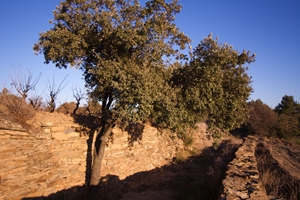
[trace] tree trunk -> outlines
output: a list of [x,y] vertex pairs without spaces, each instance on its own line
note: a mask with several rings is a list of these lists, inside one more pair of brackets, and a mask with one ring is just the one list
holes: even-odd
[[76,111],[78,110],[80,103],[81,102],[77,101],[76,106],[76,107],[73,112],[73,115],[76,115]]
[[92,167],[92,171],[91,175],[90,186],[95,186],[99,184],[101,176],[100,177],[102,161],[103,158],[106,145],[107,141],[108,143],[108,138],[111,132],[114,125],[113,124],[109,124],[107,130],[106,127],[107,124],[104,124],[101,129],[96,138],[94,144],[94,150]]

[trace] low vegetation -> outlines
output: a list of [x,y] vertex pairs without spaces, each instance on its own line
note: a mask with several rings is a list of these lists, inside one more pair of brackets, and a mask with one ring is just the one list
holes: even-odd
[[0,94],[0,117],[3,119],[13,123],[20,124],[23,128],[28,129],[30,128],[30,125],[26,122],[30,119],[35,115],[35,109],[22,98],[15,95],[6,89],[3,89],[1,93]]
[[[258,163],[258,167],[260,175],[260,178],[265,188],[268,195],[278,198],[289,200],[293,200],[300,199],[300,181],[299,177],[296,177],[291,174],[290,168],[286,165],[284,166],[280,165],[279,161],[275,159],[270,151],[270,146],[264,142],[260,142],[257,146],[255,153],[256,158]],[[297,158],[292,158],[295,159]]]
[[264,104],[261,100],[251,101],[249,104],[250,112],[250,116],[247,123],[247,127],[249,131],[249,133],[263,137],[273,137],[283,139],[287,139],[295,142],[296,144],[299,139],[300,133],[300,104],[294,100],[293,96],[286,95],[282,97],[282,101],[274,108],[276,109],[271,109],[268,105]]

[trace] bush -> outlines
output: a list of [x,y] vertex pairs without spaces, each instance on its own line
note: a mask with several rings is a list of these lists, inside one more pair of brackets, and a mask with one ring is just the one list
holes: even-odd
[[22,98],[12,94],[6,89],[2,89],[4,90],[0,93],[0,117],[3,119],[11,122],[20,124],[23,128],[28,129],[29,125],[27,124],[27,120],[31,119],[35,115],[35,111],[34,108],[23,99]]
[[260,100],[255,100],[257,101],[252,101],[249,103],[250,111],[250,115],[247,123],[247,127],[250,133],[252,134],[256,134],[260,136],[266,136],[268,137],[272,135],[275,130],[276,125],[278,120],[278,116],[277,115],[269,106],[265,104]]
[[56,109],[57,112],[65,114],[73,114],[74,111],[76,107],[76,103],[74,102],[66,102],[62,104]]
[[298,118],[290,115],[284,114],[280,114],[279,116],[279,120],[276,129],[276,133],[277,137],[286,139],[290,139],[300,134],[299,126],[299,122]]

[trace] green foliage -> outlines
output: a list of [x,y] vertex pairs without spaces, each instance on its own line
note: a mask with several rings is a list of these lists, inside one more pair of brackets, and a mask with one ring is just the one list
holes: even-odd
[[286,95],[282,97],[282,101],[276,106],[274,110],[279,115],[279,119],[276,132],[277,136],[277,137],[282,138],[288,139],[293,137],[296,136],[300,135],[300,105],[298,102],[294,101],[294,97]]
[[88,102],[87,106],[86,107],[87,110],[89,115],[99,115],[100,117],[101,113],[101,104],[96,100],[92,98],[93,99],[89,99]]
[[247,127],[250,133],[255,134],[262,136],[269,136],[273,135],[274,132],[277,125],[278,120],[278,116],[277,115],[269,106],[265,104],[259,99],[255,101],[252,100],[249,104],[250,112],[250,116],[247,123]]
[[187,64],[181,67],[179,67],[174,71],[172,81],[174,87],[180,88],[180,102],[185,103],[181,107],[188,111],[188,118],[198,118],[201,116],[207,116],[209,120],[209,125],[216,127],[215,130],[228,131],[238,127],[245,122],[248,116],[248,110],[247,101],[252,91],[251,82],[251,77],[248,76],[247,71],[248,67],[243,66],[248,63],[254,62],[255,55],[250,55],[250,52],[246,52],[245,50],[241,53],[233,49],[231,45],[218,43],[218,39],[214,40],[210,34],[208,37],[201,41],[199,45],[194,50],[191,61]]
[[284,114],[292,116],[300,116],[300,106],[298,102],[294,101],[294,98],[295,97],[286,95],[282,97],[282,101],[274,108],[275,112],[279,114]]
[[78,67],[83,71],[90,95],[102,103],[102,117],[107,121],[137,122],[148,118],[154,109],[154,104],[162,100],[170,93],[166,80],[168,63],[165,58],[171,56],[179,58],[185,57],[179,52],[191,41],[174,24],[175,14],[179,12],[181,7],[176,0],[169,3],[157,0],[147,2],[145,6],[141,6],[138,1],[115,1],[107,0],[101,1],[88,0],[84,1],[71,1],[61,2],[59,7],[54,12],[53,29],[40,34],[39,42],[34,45],[34,51],[44,54],[46,63],[53,62],[60,68],[65,68],[69,65]]
[[247,127],[251,134],[257,134],[261,136],[284,138],[285,139],[291,139],[295,137],[300,135],[300,106],[298,102],[294,101],[294,97],[286,95],[282,97],[282,101],[276,106],[274,110],[265,104],[260,100],[252,101],[249,103],[250,113],[250,117],[247,123]]
[[[82,69],[89,91],[89,95],[101,103],[102,121],[113,123],[120,121],[127,123],[134,123],[149,118],[156,124],[184,134],[185,130],[204,118],[209,118],[210,126],[214,126],[223,131],[228,131],[243,124],[248,116],[247,100],[252,90],[251,85],[251,78],[246,72],[248,68],[243,65],[253,62],[255,56],[245,51],[241,53],[233,49],[231,45],[218,43],[218,39],[214,40],[211,35],[205,39],[195,48],[190,62],[183,64],[177,60],[187,57],[179,52],[189,44],[190,39],[174,25],[175,14],[179,13],[181,7],[176,0],[167,3],[160,0],[149,1],[142,7],[138,1],[113,1],[109,0],[97,1],[93,0],[79,1],[81,0],[61,2],[54,12],[53,28],[41,34],[38,42],[34,46],[35,52],[44,54],[46,63],[54,62],[59,69],[74,66]],[[171,64],[172,59],[177,61]]]
[[279,119],[276,132],[277,137],[287,139],[291,139],[291,138],[299,135],[300,133],[300,129],[299,122],[298,118],[285,114],[281,114],[280,116],[279,114]]

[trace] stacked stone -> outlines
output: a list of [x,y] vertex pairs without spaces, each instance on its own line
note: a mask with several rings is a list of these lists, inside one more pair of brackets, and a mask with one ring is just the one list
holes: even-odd
[[255,157],[255,149],[256,145],[255,138],[250,136],[245,138],[244,145],[240,147],[236,153],[236,158],[228,165],[228,169],[226,173],[226,177],[223,181],[223,185],[224,189],[220,199],[224,200],[233,200],[246,199],[261,200],[265,200],[269,199],[263,187],[259,178],[259,173],[257,167],[257,163]]
[[[0,129],[0,199],[21,199],[27,197],[47,196],[56,192],[76,186],[84,185],[86,180],[87,170],[91,167],[86,167],[87,164],[91,164],[91,154],[93,151],[88,145],[90,139],[82,133],[78,132],[78,125],[74,123],[64,123],[63,127],[49,121],[42,124],[43,131],[33,134],[28,133],[21,129],[1,128]],[[128,176],[142,171],[146,171],[161,167],[171,162],[177,151],[183,148],[183,142],[177,138],[172,140],[165,134],[163,134],[155,128],[145,124],[142,132],[139,137],[132,139],[128,133],[117,128],[113,130],[114,134],[113,142],[109,143],[106,148],[103,160],[101,174],[103,177],[109,174],[116,176],[120,179],[124,179]]]
[[[43,131],[34,134],[28,133],[19,126],[3,126],[0,122],[0,199],[20,199],[28,197],[46,196],[71,187],[84,185],[90,168],[87,164],[90,165],[92,157],[91,138],[75,130],[80,130],[79,125],[74,123],[70,120],[65,121],[59,125],[47,120],[42,120],[40,124]],[[139,136],[131,135],[117,128],[113,130],[114,134],[113,142],[110,142],[106,148],[101,170],[101,174],[104,178],[108,174],[123,180],[128,176],[142,171],[146,171],[161,167],[171,162],[177,151],[183,148],[183,142],[177,138],[171,140],[168,134],[163,134],[155,128],[145,124]],[[195,138],[200,141],[202,145],[206,145],[205,140]],[[200,132],[196,135],[203,137],[204,133]]]
[[43,196],[47,196],[58,191],[78,185],[83,185],[85,181],[86,145],[86,138],[79,137],[80,133],[76,132],[69,126],[64,127],[44,126],[45,131],[37,134],[28,133],[20,129],[19,130],[6,128],[1,128],[0,133],[0,199],[21,199],[25,197]]
[[102,164],[101,175],[102,176],[109,174],[117,175],[120,180],[125,179],[126,177],[141,171],[148,171],[153,169],[158,168],[170,163],[172,159],[176,154],[177,149],[183,148],[183,144],[181,140],[176,140],[172,141],[167,135],[163,136],[157,129],[149,125],[145,124],[144,130],[140,137],[133,139],[130,145],[128,141],[132,139],[130,135],[126,132],[124,132],[117,128],[113,129],[114,137],[113,142],[109,143],[105,150],[105,152]]

